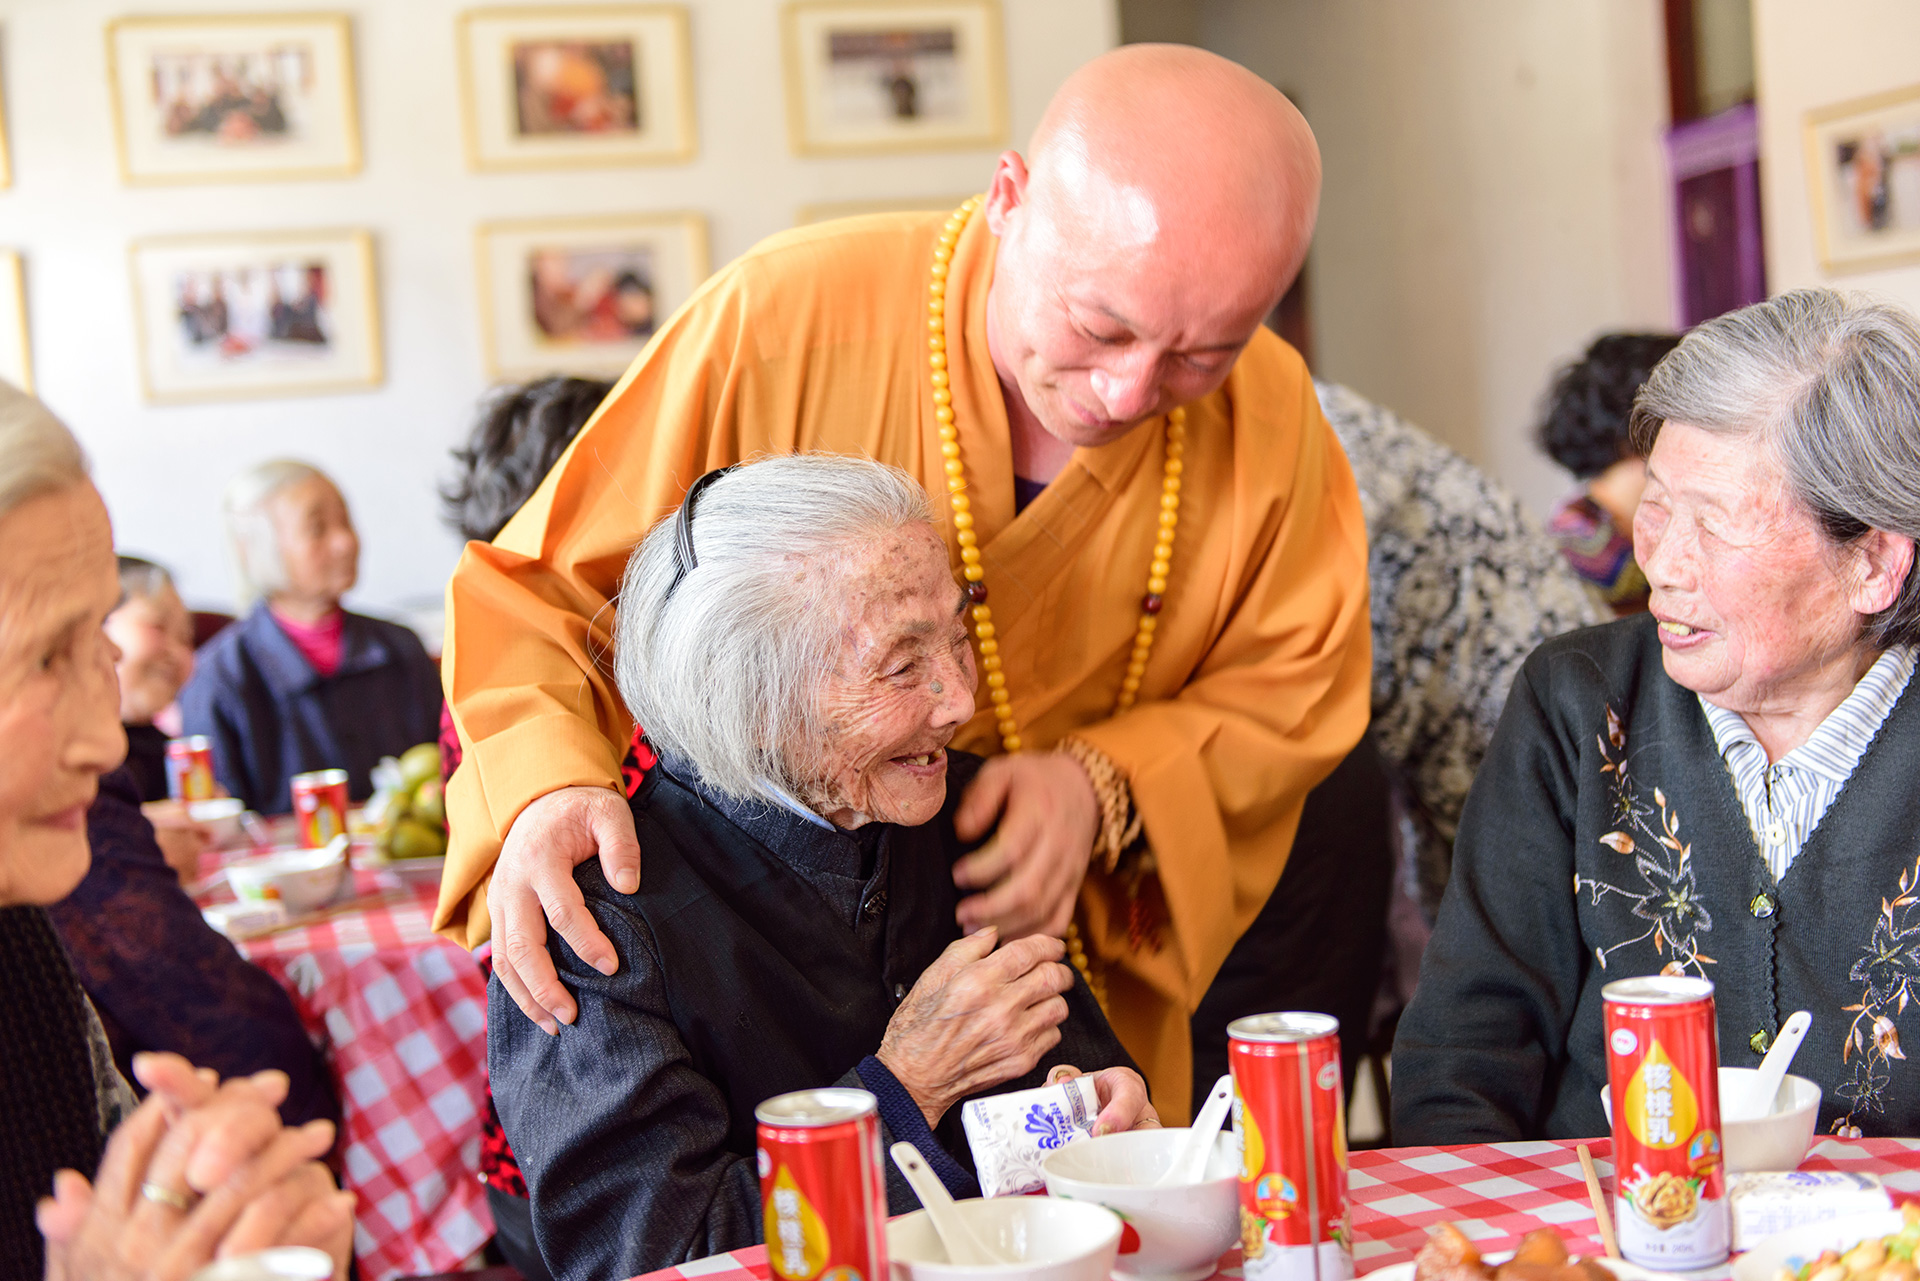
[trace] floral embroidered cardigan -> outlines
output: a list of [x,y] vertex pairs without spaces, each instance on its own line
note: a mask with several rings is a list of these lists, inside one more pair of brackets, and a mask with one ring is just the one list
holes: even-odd
[[1464,810],[1452,874],[1414,1000],[1400,1023],[1394,1051],[1393,1134],[1396,1144],[1436,1144],[1605,1134],[1598,1094],[1606,1082],[1601,988],[1613,979],[1664,972],[1702,975],[1715,981],[1721,1062],[1752,1067],[1786,1015],[1807,1008],[1814,1022],[1793,1069],[1822,1085],[1821,1127],[1837,1133],[1920,1135],[1920,1076],[1901,1048],[1920,1020],[1920,696],[1904,693],[1846,786],[1779,882],[1762,859],[1696,696],[1665,676],[1653,619],[1644,615],[1550,640],[1526,661]]

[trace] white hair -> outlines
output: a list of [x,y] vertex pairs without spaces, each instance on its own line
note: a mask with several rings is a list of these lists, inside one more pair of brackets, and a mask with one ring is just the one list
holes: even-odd
[[871,461],[825,454],[768,457],[741,466],[712,483],[698,497],[690,527],[696,566],[681,579],[677,574],[676,542],[684,516],[676,512],[657,524],[632,554],[622,582],[615,628],[615,676],[628,708],[657,748],[690,764],[713,790],[739,798],[798,792],[813,762],[795,757],[799,745],[811,741],[817,721],[820,676],[833,664],[841,639],[842,557],[889,531],[933,519],[926,493],[908,473]]
[[0,380],[0,519],[28,501],[88,479],[88,463],[73,434],[39,400],[6,382]]
[[[1847,546],[1874,529],[1920,540],[1920,325],[1904,308],[1825,288],[1804,288],[1716,317],[1693,329],[1654,369],[1635,399],[1631,423],[1636,445],[1649,451],[1661,426],[1670,420],[1722,435],[1753,435],[1774,453],[1794,497],[1811,512],[1823,534],[1833,545]],[[1920,564],[1910,569],[1893,605],[1868,619],[1863,635],[1875,647],[1920,643]]]
[[223,492],[222,507],[240,582],[242,605],[249,605],[261,598],[285,590],[287,583],[284,560],[268,509],[272,497],[288,487],[315,478],[331,482],[325,474],[309,464],[295,460],[275,459],[261,462],[234,477]]

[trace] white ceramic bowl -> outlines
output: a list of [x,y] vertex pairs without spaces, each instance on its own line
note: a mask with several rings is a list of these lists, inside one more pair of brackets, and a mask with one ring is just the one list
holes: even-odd
[[1734,1261],[1732,1267],[1733,1281],[1773,1281],[1778,1272],[1794,1258],[1808,1262],[1827,1248],[1843,1252],[1864,1240],[1900,1231],[1905,1223],[1900,1210],[1885,1210],[1807,1225],[1762,1239]]
[[[1724,1148],[1728,1172],[1785,1171],[1797,1168],[1812,1144],[1823,1090],[1811,1080],[1793,1075],[1785,1076],[1777,1101],[1781,1109],[1765,1117],[1742,1120],[1725,1119],[1726,1100],[1746,1092],[1758,1069],[1720,1067],[1719,1080]],[[1600,1094],[1603,1109],[1611,1125],[1611,1093],[1603,1087]]]
[[331,901],[340,891],[348,870],[345,838],[338,838],[325,848],[284,851],[234,862],[226,870],[228,880],[238,898],[257,901],[280,901],[291,916],[312,911]]
[[992,1199],[967,1199],[955,1204],[964,1221],[983,1242],[1017,1262],[983,1267],[962,1267],[951,1263],[925,1210],[894,1219],[886,1229],[892,1281],[1107,1281],[1112,1270],[1123,1225],[1117,1216],[1103,1207],[1086,1203],[1025,1196],[1010,1196]]
[[212,1263],[191,1275],[188,1281],[258,1281],[262,1278],[272,1278],[276,1281],[325,1281],[333,1275],[332,1258],[322,1251],[307,1247],[279,1247]]
[[246,808],[244,800],[236,798],[218,798],[209,800],[191,802],[188,806],[188,813],[192,821],[209,829],[216,849],[228,848],[238,843],[243,836],[242,816]]
[[1238,1178],[1241,1153],[1238,1137],[1227,1131],[1218,1135],[1202,1181],[1163,1188],[1151,1186],[1164,1172],[1191,1131],[1187,1127],[1125,1131],[1069,1144],[1047,1157],[1042,1166],[1050,1196],[1102,1205],[1116,1212],[1132,1232],[1123,1231],[1114,1271],[1119,1275],[1180,1281],[1199,1281],[1213,1272],[1217,1259],[1240,1238]]

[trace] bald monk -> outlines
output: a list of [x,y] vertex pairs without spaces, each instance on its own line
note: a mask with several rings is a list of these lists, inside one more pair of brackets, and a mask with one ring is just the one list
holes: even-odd
[[493,935],[495,973],[524,1011],[550,1032],[576,1012],[547,954],[547,923],[585,961],[610,974],[620,962],[585,910],[572,869],[597,853],[611,885],[637,887],[643,859],[618,782],[631,723],[604,666],[619,578],[633,544],[707,470],[764,453],[820,450],[870,456],[905,468],[954,508],[945,536],[974,599],[980,709],[954,746],[991,755],[957,813],[963,838],[996,837],[954,867],[962,926],[1058,935],[1150,1080],[1162,1116],[1185,1117],[1190,1089],[1189,1012],[1281,876],[1306,794],[1354,745],[1367,721],[1369,656],[1364,528],[1354,483],[1299,357],[1261,324],[1301,266],[1318,202],[1319,156],[1307,124],[1281,94],[1239,66],[1191,47],[1129,46],[1088,63],[1061,87],[1023,156],[1002,154],[985,197],[950,216],[882,215],[819,225],[771,237],[710,279],[653,339],[537,492],[493,544],[469,544],[450,584],[444,680],[465,756],[447,791],[453,838],[435,923],[470,947]]

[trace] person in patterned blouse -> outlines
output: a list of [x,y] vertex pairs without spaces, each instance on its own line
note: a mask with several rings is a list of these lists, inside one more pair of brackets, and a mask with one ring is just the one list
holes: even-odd
[[1654,370],[1634,405],[1635,441],[1649,453],[1633,538],[1651,587],[1650,612],[1547,642],[1526,662],[1462,816],[1452,880],[1394,1051],[1393,1135],[1400,1144],[1442,1144],[1606,1134],[1599,1096],[1608,1079],[1601,990],[1611,980],[1661,973],[1714,980],[1721,1064],[1754,1067],[1789,1014],[1805,1008],[1814,1018],[1793,1070],[1822,1087],[1821,1126],[1843,1136],[1920,1134],[1920,1072],[1902,1048],[1920,1018],[1920,713],[1911,680],[1920,633],[1920,322],[1899,307],[1806,288],[1698,326]]

